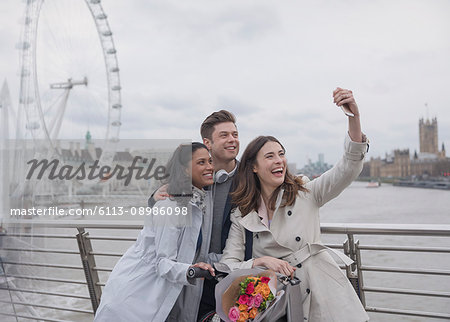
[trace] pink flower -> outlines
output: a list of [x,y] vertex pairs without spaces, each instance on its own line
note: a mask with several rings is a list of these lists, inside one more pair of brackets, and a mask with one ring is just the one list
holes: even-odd
[[262,276],[261,279],[261,283],[267,284],[270,280],[270,278],[265,276]]
[[254,304],[254,302],[255,298],[251,296],[248,296],[248,299],[247,304],[249,308],[251,308],[255,307]]
[[254,291],[254,283],[250,282],[251,283],[248,283],[245,293],[249,295],[251,295]]
[[246,305],[248,304],[249,296],[245,294],[240,296],[238,301],[240,305],[241,304],[246,304]]
[[260,293],[256,294],[253,298],[253,303],[252,307],[254,307],[259,308],[261,304],[263,301],[263,297]]
[[234,306],[230,308],[228,316],[231,321],[234,322],[238,320],[240,315],[240,312],[238,308]]

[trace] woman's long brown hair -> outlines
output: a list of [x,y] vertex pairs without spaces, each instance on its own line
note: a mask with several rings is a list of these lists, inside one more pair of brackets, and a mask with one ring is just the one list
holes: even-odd
[[[252,211],[256,211],[258,209],[261,197],[261,184],[259,179],[252,169],[256,163],[256,157],[258,152],[266,143],[270,141],[278,143],[285,152],[285,148],[274,136],[259,136],[250,142],[243,154],[240,162],[236,180],[237,186],[232,194],[232,201],[240,210],[243,217]],[[303,185],[302,179],[293,175],[286,169],[284,182],[275,190],[269,200],[269,208],[274,211],[277,196],[281,188],[284,188],[283,201],[282,206],[289,206],[294,203],[299,191],[309,192]]]

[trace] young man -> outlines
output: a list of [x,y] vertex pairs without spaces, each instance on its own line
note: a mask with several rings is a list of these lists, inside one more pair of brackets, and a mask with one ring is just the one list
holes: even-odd
[[[230,111],[223,110],[211,114],[203,121],[200,131],[204,143],[208,148],[212,157],[215,170],[214,184],[210,188],[214,196],[212,234],[209,247],[210,259],[214,258],[219,261],[226,242],[231,224],[230,215],[232,207],[230,193],[233,187],[233,180],[238,164],[236,157],[239,151],[239,140],[235,117]],[[198,319],[210,311],[215,311],[215,297],[214,290],[216,282],[213,280],[204,279],[203,293],[198,314]],[[166,187],[163,186],[155,192],[153,196],[149,199],[149,206],[153,206],[155,200],[165,199],[168,195],[166,191]]]
[[223,229],[223,225],[229,217],[231,202],[229,195],[234,175],[236,171],[238,163],[236,157],[239,151],[239,138],[234,115],[228,111],[222,110],[213,113],[205,119],[201,126],[201,135],[204,143],[208,148],[211,154],[213,160],[215,171],[215,182],[211,189],[213,190],[214,200],[213,225],[210,252],[220,254],[224,248],[228,232]]
[[[213,186],[211,187],[214,198],[213,211],[213,224],[209,251],[210,253],[221,254],[225,246],[231,224],[230,217],[231,207],[232,209],[230,193],[233,187],[233,180],[238,164],[236,157],[239,151],[239,139],[236,124],[236,120],[233,114],[225,110],[220,110],[209,115],[202,124],[200,130],[203,142],[208,148],[212,157],[215,170],[215,178]],[[214,289],[216,284],[214,280],[205,279],[198,317],[200,318],[205,314],[211,311],[215,311],[215,300]]]

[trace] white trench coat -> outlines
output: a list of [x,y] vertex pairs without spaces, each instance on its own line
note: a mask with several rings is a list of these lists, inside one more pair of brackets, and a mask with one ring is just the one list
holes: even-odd
[[[269,230],[262,222],[256,210],[243,217],[238,209],[231,215],[232,224],[221,261],[233,269],[252,268],[254,258],[244,262],[245,242],[245,228],[253,232],[253,247],[252,252],[253,258],[268,256],[283,258],[290,256],[290,264],[298,267],[295,274],[301,281],[304,321],[317,322],[357,322],[368,321],[369,318],[349,281],[329,253],[321,247],[319,208],[327,202],[340,194],[353,180],[357,178],[362,169],[364,156],[367,150],[367,143],[352,142],[347,134],[345,142],[345,152],[343,158],[331,169],[316,179],[308,182],[304,185],[310,192],[299,192],[294,204],[290,206],[280,207],[283,190],[278,196],[276,207]],[[293,259],[301,248],[310,254],[297,261]]]
[[[135,322],[144,321],[148,322],[179,321],[195,321],[202,292],[203,279],[191,280],[187,278],[186,273],[190,265],[195,261],[211,262],[219,259],[209,259],[207,253],[209,247],[212,221],[211,216],[211,195],[206,191],[206,214],[204,219],[200,209],[191,203],[189,207],[192,211],[185,218],[172,216],[168,216],[149,219],[153,223],[148,225],[148,219],[136,242],[124,255],[115,266],[103,291],[100,305],[96,313],[94,322]],[[176,202],[167,199],[156,203],[154,207],[177,207]],[[197,243],[201,227],[202,235],[202,243],[199,253],[195,257]]]

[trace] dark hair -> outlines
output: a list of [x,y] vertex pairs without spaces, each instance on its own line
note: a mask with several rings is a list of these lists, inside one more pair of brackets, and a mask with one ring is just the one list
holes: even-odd
[[176,197],[180,196],[181,197],[185,196],[188,197],[192,196],[192,189],[191,191],[192,182],[187,170],[193,154],[196,151],[203,148],[208,150],[204,144],[199,142],[194,142],[190,144],[182,144],[177,147],[167,164],[165,173],[169,175],[168,176],[163,183],[168,184],[168,193]]
[[[274,136],[259,136],[249,143],[242,156],[239,166],[236,180],[237,186],[232,194],[232,201],[240,210],[243,217],[252,211],[256,211],[258,209],[261,197],[261,184],[257,175],[253,170],[258,152],[266,143],[270,141],[278,143],[285,152],[285,148]],[[281,206],[289,206],[293,204],[299,191],[309,192],[303,185],[302,179],[293,175],[286,169],[284,182],[275,190],[270,198],[268,207],[274,211],[277,196],[282,186],[285,190],[283,196],[283,202]]]
[[202,139],[206,138],[211,140],[215,125],[226,122],[231,122],[235,124],[236,123],[236,119],[234,115],[230,112],[225,110],[221,110],[213,113],[206,118],[201,125],[200,131]]

